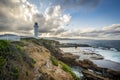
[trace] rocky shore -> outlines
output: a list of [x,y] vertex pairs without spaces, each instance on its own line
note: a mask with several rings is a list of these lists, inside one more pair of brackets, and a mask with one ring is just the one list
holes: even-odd
[[83,78],[83,80],[87,80],[85,79],[90,80],[120,80],[120,64],[109,60],[105,60],[104,57],[98,54],[91,52],[81,51],[81,52],[74,55],[73,55],[71,51],[71,53],[67,51],[67,52],[60,50],[58,50],[59,54],[62,54],[60,55],[59,55],[59,59],[68,64],[69,65],[74,66],[78,66],[83,68],[82,74],[84,75]]
[[69,43],[63,43],[61,44],[57,44],[56,47],[77,47],[75,48],[80,47],[92,47],[90,45],[86,44],[81,44]]

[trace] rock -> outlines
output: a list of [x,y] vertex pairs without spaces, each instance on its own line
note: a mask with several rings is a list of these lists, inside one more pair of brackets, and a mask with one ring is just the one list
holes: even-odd
[[[87,80],[113,80],[111,79],[116,80],[120,80],[120,76],[119,78],[120,75],[120,72],[119,71],[115,71],[108,68],[98,66],[97,64],[94,64],[92,60],[104,60],[103,56],[99,55],[100,54],[92,53],[82,52],[81,54],[89,56],[90,56],[90,59],[86,59],[80,60],[78,59],[83,55],[80,56],[74,55],[70,53],[65,53],[61,50],[56,48],[55,50],[57,51],[57,54],[55,54],[59,60],[61,60],[67,64],[73,66],[79,66],[85,69],[86,70],[90,69],[94,71],[96,73],[92,73],[87,71],[88,72],[83,72],[84,75],[90,79]],[[98,74],[99,72],[101,75],[101,76]],[[85,57],[87,56],[83,56]]]
[[76,59],[80,58],[79,57],[79,56],[71,54],[72,53],[65,53],[61,55],[63,56],[59,59],[70,65],[76,65]]
[[115,71],[108,69],[107,72],[113,76],[110,77],[113,77],[117,79],[120,79],[120,71]]
[[105,59],[101,56],[97,57],[92,56],[93,57],[89,57],[92,59],[97,60]]
[[[70,65],[75,66],[79,66],[84,68],[85,69],[90,69],[94,71],[95,73],[87,72],[89,71],[85,72],[87,71],[83,72],[84,76],[85,74],[88,79],[89,77],[89,80],[109,80],[111,79],[107,79],[110,78],[112,79],[111,80],[114,79],[112,80],[119,80],[120,78],[119,79],[120,73],[119,71],[110,70],[110,69],[98,66],[92,62],[92,61],[88,59],[80,60],[75,60],[79,58],[79,56],[74,55],[70,53],[65,53],[60,56],[62,56],[61,59],[62,61]],[[101,76],[96,73],[100,73],[103,74]],[[105,76],[107,77],[104,77]]]
[[113,80],[108,78],[107,78],[100,75],[98,75],[94,73],[87,70],[86,70],[82,71],[82,72],[84,76],[84,79],[91,80]]

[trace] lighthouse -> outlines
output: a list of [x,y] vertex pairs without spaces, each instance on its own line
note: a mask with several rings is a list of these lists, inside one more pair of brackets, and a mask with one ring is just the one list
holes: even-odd
[[34,38],[38,38],[38,27],[39,27],[37,22],[35,22],[34,27]]

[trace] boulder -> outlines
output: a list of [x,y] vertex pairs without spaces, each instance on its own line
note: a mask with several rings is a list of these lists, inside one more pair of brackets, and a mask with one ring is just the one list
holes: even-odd
[[92,72],[87,70],[83,70],[82,72],[84,76],[84,79],[87,80],[85,79],[90,80],[113,80],[108,78],[107,78],[100,75],[98,75]]

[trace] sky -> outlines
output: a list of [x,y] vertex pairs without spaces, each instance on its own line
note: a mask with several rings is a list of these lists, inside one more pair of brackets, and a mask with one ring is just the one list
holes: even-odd
[[0,34],[4,34],[8,33],[20,35],[25,36],[33,36],[33,27],[35,22],[38,22],[39,26],[39,37],[52,37],[71,38],[76,38],[95,39],[101,39],[120,40],[120,4],[119,6],[120,0],[0,0]]

